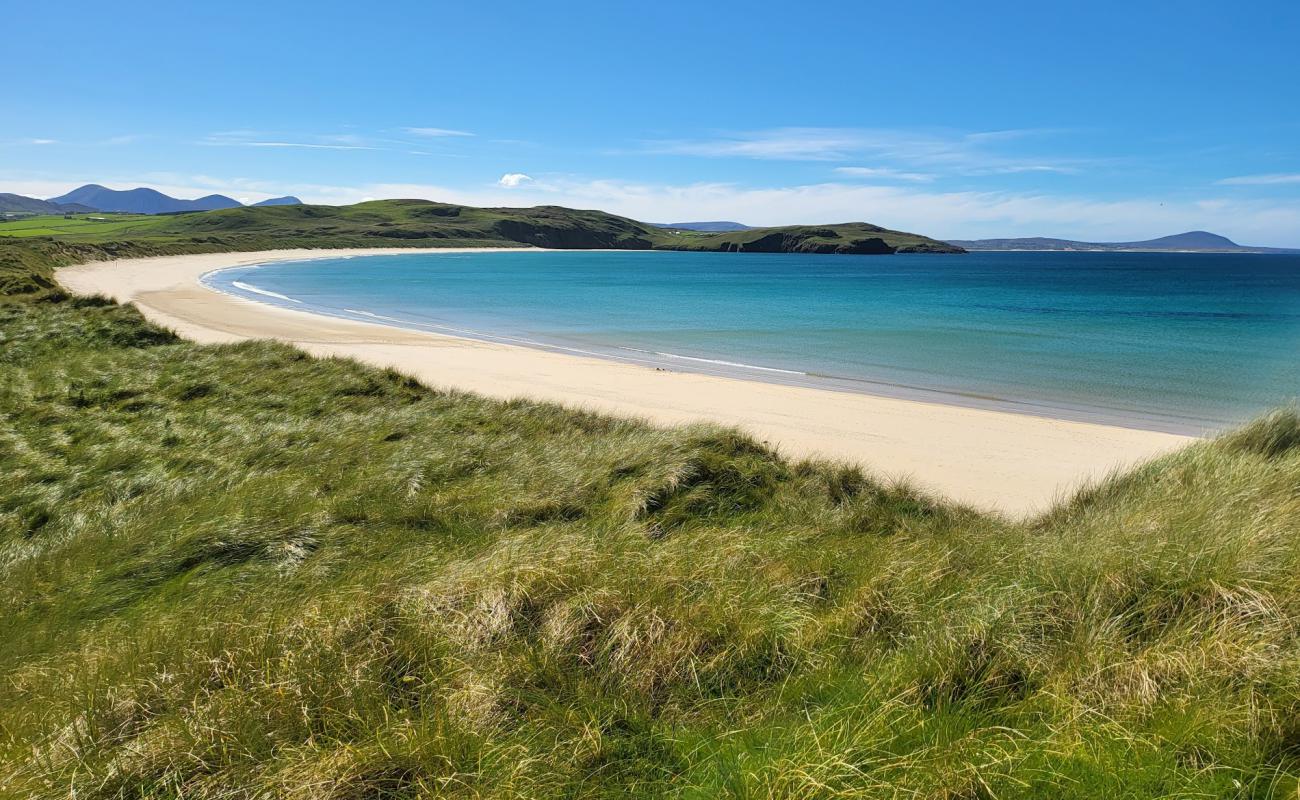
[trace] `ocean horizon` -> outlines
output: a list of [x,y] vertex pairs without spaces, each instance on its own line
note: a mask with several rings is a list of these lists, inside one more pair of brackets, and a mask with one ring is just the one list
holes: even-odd
[[995,251],[955,255],[850,256],[612,251],[546,251],[542,252],[427,253],[311,259],[222,269],[204,277],[206,286],[247,299],[331,316],[669,369],[1201,435],[1230,426],[1300,397],[1300,256],[1261,254]]

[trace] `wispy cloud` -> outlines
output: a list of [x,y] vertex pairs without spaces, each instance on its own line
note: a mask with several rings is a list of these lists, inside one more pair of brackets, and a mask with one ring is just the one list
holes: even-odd
[[728,135],[710,139],[651,140],[644,142],[644,152],[656,154],[685,155],[707,157],[733,157],[770,160],[842,160],[863,149],[864,141],[862,132],[844,129],[790,127]]
[[356,151],[373,151],[387,149],[366,143],[361,137],[352,134],[338,135],[317,135],[302,138],[306,140],[293,140],[259,132],[242,130],[212,133],[199,142],[204,145],[261,148],[291,148],[317,150]]
[[1271,173],[1267,174],[1248,175],[1231,177],[1216,181],[1220,185],[1275,185],[1300,184],[1300,173]]
[[427,137],[468,137],[476,135],[466,131],[452,129],[433,127],[406,127],[401,130],[413,135]]
[[[1132,241],[1186,230],[1209,229],[1246,244],[1300,247],[1300,203],[1213,196],[1178,200],[1160,196],[1110,200],[1059,193],[1050,194],[1006,191],[939,191],[928,185],[882,185],[860,182],[835,182],[780,186],[742,186],[726,183],[667,184],[601,179],[539,177],[510,186],[494,182],[470,188],[427,184],[371,183],[345,186],[164,173],[90,176],[114,188],[151,186],[174,196],[190,197],[217,192],[248,202],[290,193],[314,203],[345,204],[380,198],[421,198],[477,206],[525,206],[551,204],[600,209],[637,219],[735,219],[754,226],[860,220],[943,238],[976,238],[1041,235],[1092,241]],[[83,175],[67,180],[0,170],[0,183],[9,191],[40,197],[56,196],[87,181]]]
[[1008,144],[1054,133],[1046,130],[1009,130],[963,133],[877,129],[785,127],[765,130],[720,135],[709,139],[669,139],[644,141],[641,148],[643,153],[721,158],[802,161],[844,161],[865,156],[892,166],[886,168],[917,174],[918,167],[928,171],[968,176],[1028,172],[1074,173],[1090,162],[1086,159],[1057,157],[1030,156],[1020,152],[1008,152]]
[[119,146],[134,143],[150,137],[142,134],[128,134],[99,139],[66,140],[44,137],[24,138],[6,141],[0,141],[0,144],[15,145],[44,146],[57,144],[84,147]]
[[835,172],[849,177],[870,179],[897,180],[916,182],[926,182],[933,181],[936,176],[928,173],[906,172],[888,168],[854,167],[836,167]]
[[512,187],[497,184],[476,188],[421,184],[367,184],[349,187],[279,185],[276,194],[294,194],[311,202],[350,203],[379,198],[421,198],[477,206],[526,206],[550,204],[600,209],[636,219],[735,219],[751,225],[805,224],[859,220],[944,238],[979,238],[1041,235],[1092,241],[1137,240],[1186,230],[1209,229],[1248,244],[1300,247],[1300,203],[1267,202],[1213,197],[1172,201],[1167,198],[1099,199],[1071,195],[1000,191],[938,191],[926,186],[835,182],[786,186],[749,187],[726,183],[660,184],[605,179],[537,178]]
[[507,188],[516,188],[535,179],[525,173],[506,173],[496,182],[499,186]]
[[272,141],[249,141],[247,142],[238,142],[226,143],[240,146],[253,147],[294,148],[328,150],[378,150],[382,148],[360,145],[325,144],[298,142]]

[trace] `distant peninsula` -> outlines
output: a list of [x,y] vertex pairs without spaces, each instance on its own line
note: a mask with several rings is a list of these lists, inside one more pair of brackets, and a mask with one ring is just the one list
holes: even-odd
[[1042,237],[982,239],[976,240],[948,240],[949,243],[970,251],[1080,251],[1103,252],[1131,251],[1154,252],[1280,253],[1296,253],[1300,251],[1278,248],[1243,246],[1223,236],[1205,231],[1191,231],[1148,240],[1125,242],[1088,242]]

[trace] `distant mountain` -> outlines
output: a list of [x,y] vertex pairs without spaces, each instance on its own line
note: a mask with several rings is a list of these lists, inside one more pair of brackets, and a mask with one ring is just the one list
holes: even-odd
[[294,196],[279,197],[273,198],[250,204],[254,206],[274,206],[297,205],[303,205],[303,202],[298,198]]
[[88,184],[59,197],[51,198],[49,202],[59,204],[75,203],[105,212],[120,212],[144,214],[158,214],[191,211],[202,211],[242,207],[241,203],[224,195],[213,194],[194,200],[185,200],[174,198],[152,189],[140,188],[129,190],[112,190],[97,184]]
[[701,222],[657,223],[650,223],[653,227],[708,232],[726,232],[752,230],[752,228],[743,224],[730,221],[707,221]]
[[1128,242],[1088,242],[1040,237],[972,240],[948,240],[953,244],[971,251],[1016,250],[1047,251],[1146,251],[1183,252],[1187,251],[1210,252],[1296,252],[1278,248],[1242,246],[1223,236],[1205,231],[1191,231],[1149,240]]
[[8,193],[0,193],[0,213],[41,214],[58,214],[91,212],[97,210],[86,206],[72,203],[68,204],[61,204],[29,197]]
[[1205,231],[1191,231],[1183,233],[1138,242],[1118,243],[1114,246],[1147,249],[1174,249],[1183,250],[1187,249],[1202,250],[1242,249],[1242,246],[1223,236]]

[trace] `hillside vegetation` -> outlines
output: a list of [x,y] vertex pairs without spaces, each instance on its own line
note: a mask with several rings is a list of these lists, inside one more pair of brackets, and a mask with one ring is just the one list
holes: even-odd
[[896,253],[950,253],[963,252],[958,247],[915,234],[893,231],[865,223],[846,223],[836,225],[759,228],[713,234],[670,234],[674,238],[658,246],[664,249],[778,253],[783,252],[874,255]]
[[[532,246],[558,248],[677,249],[771,252],[833,252],[879,254],[898,252],[962,252],[959,248],[918,235],[892,231],[863,223],[772,228],[722,233],[670,230],[605,213],[547,206],[524,209],[477,208],[417,200],[383,200],[344,206],[303,205],[246,207],[200,213],[129,218],[129,240],[139,245],[194,251],[249,250],[295,247],[460,246]],[[97,244],[119,242],[127,236],[114,215],[104,220],[68,227],[61,217],[0,224],[0,236],[31,236],[32,226],[44,224],[38,235],[56,235],[60,241]]]
[[666,429],[529,402],[499,402],[422,386],[395,373],[307,355],[276,343],[194,346],[108,301],[69,298],[46,283],[53,264],[91,255],[90,246],[28,240],[4,248],[0,333],[0,795],[6,798],[823,797],[1023,798],[1294,797],[1300,755],[1300,417],[1289,411],[1130,471],[1070,498],[1041,518],[1020,522],[966,510],[838,464],[791,461],[737,432],[708,426]]

